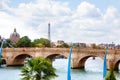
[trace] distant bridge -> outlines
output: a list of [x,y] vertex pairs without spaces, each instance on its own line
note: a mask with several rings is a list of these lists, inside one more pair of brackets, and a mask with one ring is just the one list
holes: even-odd
[[[31,58],[40,57],[38,56],[45,58],[50,58],[51,60],[55,58],[56,56],[61,55],[67,58],[68,58],[69,52],[70,49],[68,48],[3,48],[3,59],[6,63],[7,66],[19,65],[23,65],[24,63],[25,58],[28,57],[33,57]],[[85,64],[85,61],[90,57],[101,57],[99,58],[103,59],[105,51],[104,49],[90,49],[86,48],[80,49],[81,48],[76,49],[78,48],[73,48],[72,58],[71,63],[71,68],[84,68]],[[120,50],[108,50],[107,61],[107,69],[110,69],[110,63],[111,61],[114,62],[114,69],[117,70],[118,70],[118,68],[120,60]]]

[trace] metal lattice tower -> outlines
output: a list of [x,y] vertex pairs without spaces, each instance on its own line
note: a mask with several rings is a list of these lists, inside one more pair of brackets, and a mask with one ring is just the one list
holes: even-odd
[[50,23],[48,23],[48,39],[51,43],[51,39],[50,30]]

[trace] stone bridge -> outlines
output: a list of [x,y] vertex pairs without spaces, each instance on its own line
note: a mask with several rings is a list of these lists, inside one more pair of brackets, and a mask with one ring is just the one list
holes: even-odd
[[[51,60],[55,58],[56,56],[61,55],[65,57],[66,58],[68,58],[69,52],[70,49],[68,48],[3,48],[2,50],[3,52],[2,57],[3,55],[3,60],[5,61],[7,66],[22,65],[24,64],[24,61],[26,57],[33,57],[31,58],[39,57],[50,58]],[[98,49],[82,48],[73,48],[73,51],[71,61],[71,68],[84,68],[85,64],[85,61],[90,57],[100,57],[102,59],[104,58],[105,50],[103,49]],[[117,70],[118,70],[120,59],[120,50],[108,50],[107,61],[107,69],[109,69],[110,64],[111,60],[114,64],[114,69]]]

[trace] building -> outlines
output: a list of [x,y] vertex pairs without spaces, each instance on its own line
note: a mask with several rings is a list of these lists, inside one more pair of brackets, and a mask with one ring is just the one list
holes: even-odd
[[98,45],[102,48],[114,49],[115,48],[115,44],[113,42],[110,44],[102,44],[104,43]]
[[108,48],[111,49],[115,49],[115,44],[111,43],[113,44],[108,44]]
[[57,43],[57,45],[61,45],[65,43],[64,42],[63,40],[58,40]]
[[120,44],[116,45],[115,49],[116,47],[116,49],[120,49],[120,45],[118,45]]
[[20,40],[20,36],[17,32],[15,27],[13,34],[12,32],[10,35],[10,42],[13,44],[17,42],[18,42],[19,38]]
[[72,43],[72,46],[75,46],[80,47],[80,43]]
[[73,46],[81,47],[86,48],[86,43],[81,43],[77,42],[79,43],[72,43]]
[[87,48],[86,43],[79,43],[81,47],[86,48],[86,46]]
[[98,45],[100,48],[107,48],[109,44],[106,44],[102,43]]

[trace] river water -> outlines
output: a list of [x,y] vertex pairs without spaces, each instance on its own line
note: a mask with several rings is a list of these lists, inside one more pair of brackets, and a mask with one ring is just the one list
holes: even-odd
[[[85,64],[85,70],[75,69],[71,69],[71,77],[72,79],[70,80],[103,80],[102,76],[103,64],[103,60],[99,59],[101,58],[96,58],[94,61],[92,58],[91,58],[87,59],[87,60]],[[3,67],[1,68],[0,69],[0,80],[19,80],[21,79],[20,72],[21,74],[20,70],[20,67]],[[55,59],[55,62],[54,60],[53,65],[56,69],[56,74],[59,76],[56,78],[52,80],[67,80],[67,59]],[[115,73],[117,80],[120,80],[120,72],[119,73]],[[120,68],[118,69],[120,70]]]

